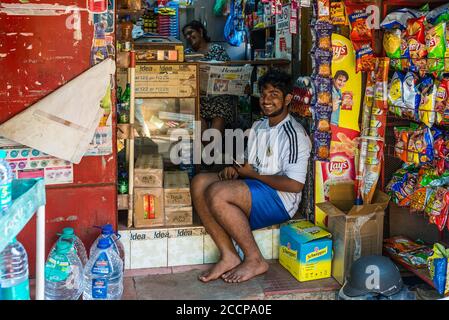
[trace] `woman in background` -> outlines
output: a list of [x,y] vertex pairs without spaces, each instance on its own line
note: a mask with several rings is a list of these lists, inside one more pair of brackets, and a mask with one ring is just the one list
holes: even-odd
[[[233,121],[233,116],[234,98],[230,95],[216,95],[212,96],[204,96],[200,98],[200,114],[202,125],[202,132],[210,127],[218,130],[222,133],[224,133],[225,126],[231,124]],[[185,50],[185,54],[193,54],[191,53],[201,54],[205,57],[199,61],[229,61],[230,57],[222,46],[218,44],[212,44],[210,38],[207,34],[207,30],[201,22],[194,20],[183,27],[182,32],[190,47]]]

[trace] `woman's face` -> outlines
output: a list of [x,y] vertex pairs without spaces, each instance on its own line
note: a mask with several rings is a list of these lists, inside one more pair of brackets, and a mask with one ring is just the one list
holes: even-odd
[[187,27],[184,31],[184,36],[193,49],[195,50],[199,49],[200,46],[202,41],[203,41],[202,32],[200,32],[190,27]]

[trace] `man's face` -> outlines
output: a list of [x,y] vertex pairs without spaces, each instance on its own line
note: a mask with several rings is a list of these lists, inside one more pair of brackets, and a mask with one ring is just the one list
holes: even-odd
[[196,50],[198,49],[201,43],[202,39],[202,34],[196,30],[190,27],[187,27],[184,31],[184,36],[193,49]]
[[335,86],[336,88],[341,90],[345,85],[347,81],[347,78],[345,76],[341,75],[339,75],[334,81]]
[[261,96],[259,100],[260,106],[265,116],[272,117],[276,116],[282,113],[289,103],[292,97],[290,93],[285,97],[281,90],[274,87],[270,84],[268,84],[262,88]]

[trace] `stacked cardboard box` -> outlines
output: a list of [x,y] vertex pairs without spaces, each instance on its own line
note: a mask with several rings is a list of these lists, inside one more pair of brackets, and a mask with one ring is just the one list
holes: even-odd
[[192,224],[192,210],[189,178],[187,172],[183,171],[166,171],[164,174],[164,194],[165,216],[165,222],[166,226],[181,225],[187,225]]
[[353,262],[362,256],[373,255],[382,255],[384,216],[390,197],[377,189],[371,204],[358,205],[354,205],[355,198],[354,183],[341,183],[330,187],[329,195],[330,201],[317,204],[317,208],[321,209],[327,216],[327,229],[332,234],[333,244],[332,276],[341,284],[343,284]]
[[135,227],[144,227],[163,226],[165,218],[164,209],[163,168],[163,163],[162,156],[158,154],[141,154],[137,159],[134,170],[134,223]]

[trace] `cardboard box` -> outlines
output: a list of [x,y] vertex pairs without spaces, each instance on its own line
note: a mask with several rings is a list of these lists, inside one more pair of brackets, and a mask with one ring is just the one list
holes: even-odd
[[165,221],[164,212],[164,205],[163,188],[134,188],[134,227],[150,227],[163,226]]
[[280,232],[279,263],[284,267],[299,281],[307,281],[331,277],[332,242],[330,233],[306,220],[301,220],[281,225]]
[[354,184],[348,183],[335,185],[330,187],[329,201],[315,205],[327,215],[328,230],[332,234],[333,240],[333,247],[332,276],[341,284],[343,284],[346,276],[349,271],[353,261],[362,256],[371,255],[382,255],[382,250],[383,236],[384,214],[389,202],[390,198],[387,194],[377,190],[374,196],[373,203],[359,206],[354,205],[355,194],[354,189]]
[[[177,39],[173,37],[155,36],[144,36],[134,41],[134,49],[136,52],[136,58],[138,62],[161,60],[184,62],[184,46],[182,42]],[[158,57],[158,52],[162,51],[164,55],[163,58]],[[169,53],[166,54],[166,52],[171,52],[171,54]]]
[[136,66],[135,89],[135,94],[137,98],[153,97],[165,97],[169,98],[184,97],[197,97],[197,65],[193,64],[177,64],[171,63],[169,64],[140,64]]
[[166,171],[164,174],[164,189],[165,207],[182,207],[191,206],[190,182],[188,175],[186,171]]
[[167,226],[190,225],[193,223],[193,218],[192,214],[193,210],[191,206],[187,207],[166,207],[165,210],[165,225]]
[[143,154],[139,155],[135,164],[134,173],[134,187],[141,188],[141,187],[148,188],[154,188],[158,187],[162,188],[163,184],[163,160],[161,155],[157,154]]

